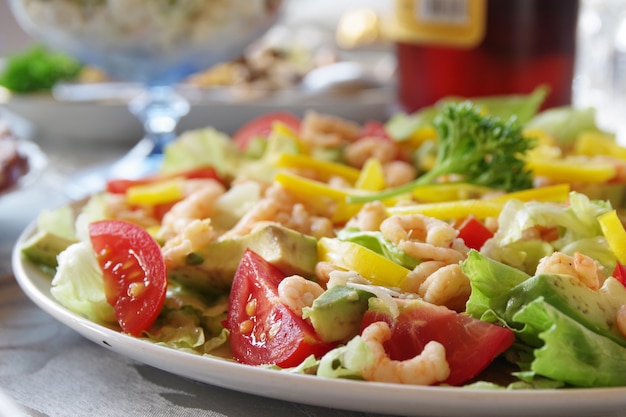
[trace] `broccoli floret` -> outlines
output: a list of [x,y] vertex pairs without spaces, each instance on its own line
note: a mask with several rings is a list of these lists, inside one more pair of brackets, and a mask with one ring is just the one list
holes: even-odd
[[437,155],[436,163],[432,169],[411,182],[379,193],[349,197],[349,202],[357,203],[389,198],[408,192],[421,185],[436,183],[442,176],[455,175],[455,182],[475,184],[511,192],[532,187],[532,174],[525,166],[524,154],[535,146],[535,140],[522,135],[522,126],[514,116],[507,121],[487,114],[482,114],[479,108],[470,102],[447,104],[433,121],[438,136]]

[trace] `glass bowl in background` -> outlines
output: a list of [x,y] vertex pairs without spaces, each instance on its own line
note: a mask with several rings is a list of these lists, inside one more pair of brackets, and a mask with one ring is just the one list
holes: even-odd
[[52,47],[70,54],[85,64],[100,68],[114,80],[141,83],[146,91],[130,102],[129,110],[139,118],[145,129],[144,138],[121,160],[109,170],[108,176],[123,177],[138,177],[154,171],[160,161],[163,147],[175,138],[177,121],[189,111],[189,102],[174,91],[173,85],[192,74],[241,54],[248,45],[266,32],[277,21],[283,0],[53,0],[10,0],[11,9],[20,25],[30,34]]

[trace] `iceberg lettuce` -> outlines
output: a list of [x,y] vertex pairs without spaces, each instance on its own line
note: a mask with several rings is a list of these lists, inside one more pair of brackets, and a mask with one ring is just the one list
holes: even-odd
[[106,323],[113,324],[117,323],[113,308],[107,301],[104,290],[103,275],[90,243],[82,241],[71,245],[58,256],[59,265],[52,281],[51,293],[54,298],[71,311],[84,316],[90,320],[99,323]]
[[[572,192],[569,197],[569,205],[540,202],[522,202],[518,200],[511,200],[506,203],[498,219],[499,228],[492,239],[488,240],[480,251],[487,256],[522,270],[529,274],[534,274],[538,263],[542,257],[551,255],[556,250],[572,256],[577,250],[594,258],[604,267],[605,277],[614,270],[616,259],[605,239],[598,221],[598,216],[611,210],[611,204],[605,201],[591,200],[584,194]],[[526,231],[536,226],[557,229],[558,235],[555,240],[547,241],[537,238],[526,237]]]

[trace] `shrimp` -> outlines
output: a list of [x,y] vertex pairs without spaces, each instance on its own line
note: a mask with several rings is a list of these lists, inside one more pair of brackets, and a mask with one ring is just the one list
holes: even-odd
[[317,238],[334,235],[333,226],[331,220],[323,216],[316,216],[309,212],[303,204],[297,202],[293,196],[280,186],[272,186],[266,191],[265,195],[255,206],[244,215],[230,231],[221,236],[221,240],[243,236],[249,233],[260,223],[272,223],[279,224],[305,234],[313,236]]
[[379,231],[381,224],[386,218],[386,209],[383,203],[379,201],[365,203],[364,205],[357,214],[347,222],[346,227],[355,227],[363,231]]
[[602,272],[602,266],[598,264],[595,260],[581,253],[577,252],[572,257],[560,252],[554,252],[552,255],[542,258],[537,267],[536,273],[559,274],[569,275],[579,279],[583,283],[593,290],[599,289],[604,279]]
[[200,182],[192,182],[189,184],[191,191],[184,199],[177,203],[164,215],[161,228],[157,234],[157,238],[166,240],[172,238],[178,234],[194,220],[209,218],[213,214],[214,201],[225,192],[225,187],[217,181],[211,180]]
[[431,260],[443,262],[447,264],[459,263],[466,258],[466,253],[453,248],[444,248],[421,242],[409,241],[402,241],[396,246],[414,258],[425,260]]
[[185,263],[186,256],[199,248],[205,247],[209,243],[217,239],[218,233],[213,229],[210,218],[201,220],[196,219],[189,222],[178,235],[166,241],[162,249],[162,253],[167,267],[173,267],[178,265],[178,263]]
[[458,236],[458,231],[444,221],[419,214],[390,216],[381,223],[380,229],[384,237],[397,244],[398,248],[404,251],[409,255],[418,259],[439,261],[448,264],[457,263],[465,259],[468,249]]
[[402,291],[416,294],[429,303],[437,305],[443,305],[458,312],[464,311],[466,303],[471,291],[471,287],[469,279],[463,274],[458,263],[447,264],[437,261],[425,261],[416,266],[407,276],[402,285]]
[[425,261],[418,264],[406,277],[402,284],[402,289],[404,292],[408,292],[416,294],[420,294],[420,288],[429,276],[445,265],[445,263],[438,261]]
[[361,130],[359,124],[334,116],[328,115],[324,115],[314,112],[307,112],[302,121],[300,136],[302,141],[306,144],[315,147],[336,147],[346,142],[351,142],[358,138]]
[[344,158],[348,165],[359,168],[362,168],[366,161],[371,158],[378,159],[383,165],[393,160],[396,156],[398,151],[396,145],[390,141],[381,141],[380,138],[372,137],[365,137],[346,146],[344,150]]
[[427,278],[419,288],[418,293],[424,300],[432,304],[439,305],[443,305],[458,312],[465,311],[465,306],[471,292],[471,287],[469,279],[463,273],[459,264],[450,264],[438,269]]
[[395,187],[409,182],[417,177],[417,169],[411,164],[403,161],[395,160],[383,164],[383,169],[385,180],[387,187]]
[[448,224],[441,220],[419,214],[391,216],[382,222],[380,229],[384,236],[389,240],[395,243],[406,240],[417,240],[440,247],[450,247],[455,239],[458,235],[458,231]]
[[330,262],[321,261],[316,263],[315,270],[315,275],[318,282],[324,284],[327,288],[331,276],[331,272],[339,270],[340,269]]
[[106,199],[106,211],[109,216],[116,219],[125,220],[138,225],[144,228],[148,228],[154,226],[158,226],[159,222],[154,217],[148,207],[144,207],[140,206],[136,207],[130,207],[128,203],[125,195],[109,193]]
[[278,290],[278,298],[280,302],[290,308],[294,313],[300,317],[302,317],[302,309],[305,307],[311,307],[315,299],[321,295],[325,290],[318,284],[310,280],[304,278],[298,275],[294,275],[285,278],[279,283]]
[[373,354],[374,359],[372,363],[365,366],[361,371],[363,378],[369,381],[386,382],[419,385],[430,385],[442,382],[450,375],[450,369],[446,357],[445,347],[437,341],[428,342],[421,353],[413,358],[402,361],[392,360],[385,351],[383,343],[390,339],[391,331],[387,322],[374,322],[363,330],[361,337]]

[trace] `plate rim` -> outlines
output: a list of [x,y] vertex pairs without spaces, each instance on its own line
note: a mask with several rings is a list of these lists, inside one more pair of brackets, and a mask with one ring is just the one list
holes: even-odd
[[16,281],[28,298],[46,313],[92,342],[135,360],[164,371],[203,383],[250,394],[286,401],[345,410],[422,417],[501,416],[504,406],[509,417],[552,416],[566,415],[585,417],[621,413],[626,407],[626,387],[525,390],[498,390],[449,387],[415,386],[336,379],[328,379],[315,376],[297,374],[250,366],[211,356],[197,355],[162,346],[130,336],[96,323],[68,310],[42,289],[43,281],[52,279],[22,257],[20,248],[24,241],[34,233],[37,222],[33,221],[22,232],[14,245],[11,256],[12,267]]

